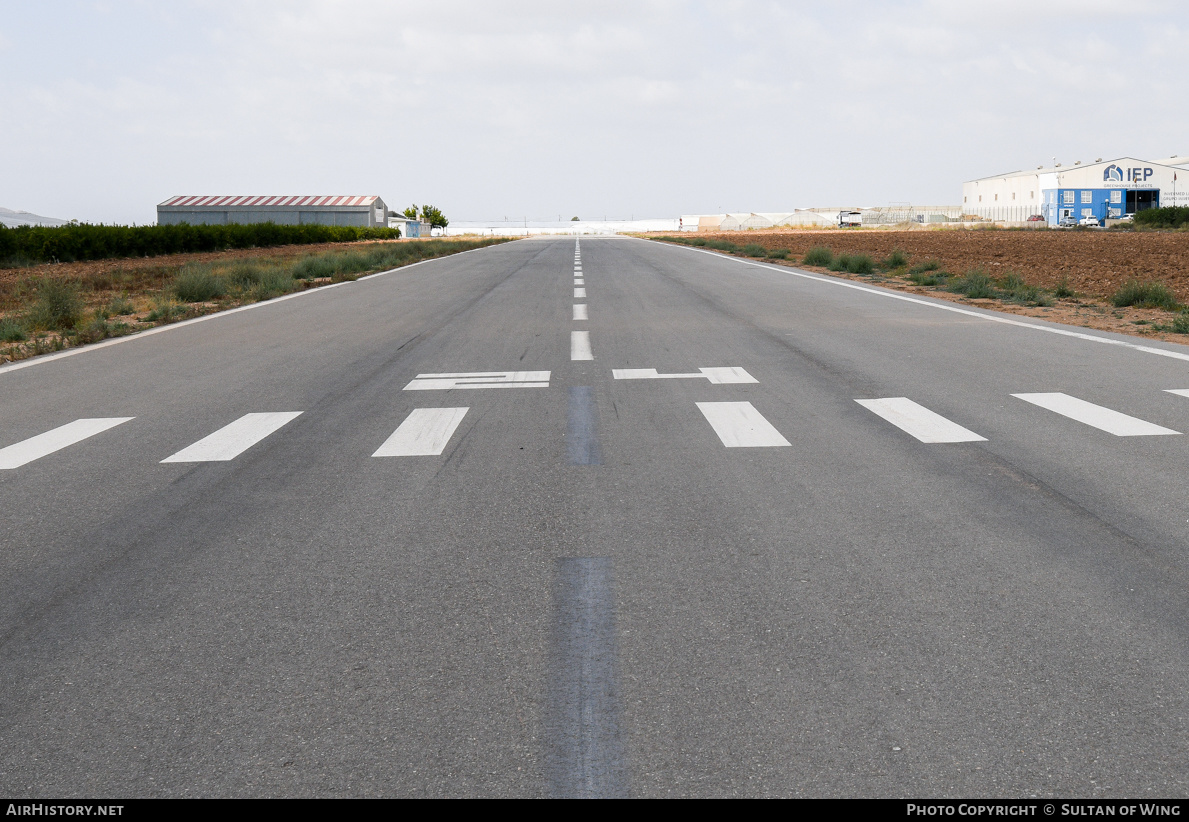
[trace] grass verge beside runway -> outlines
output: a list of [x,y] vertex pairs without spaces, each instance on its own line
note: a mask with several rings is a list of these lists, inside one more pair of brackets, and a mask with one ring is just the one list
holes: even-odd
[[148,259],[132,259],[40,266],[35,268],[0,270],[0,363],[134,333],[152,327],[229,309],[300,290],[355,279],[363,275],[508,241],[508,238],[415,240],[232,251]]

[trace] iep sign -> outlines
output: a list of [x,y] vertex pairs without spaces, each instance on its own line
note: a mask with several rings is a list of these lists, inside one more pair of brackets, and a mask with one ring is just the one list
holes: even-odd
[[1125,178],[1127,182],[1138,183],[1148,180],[1154,173],[1153,169],[1149,167],[1134,167],[1125,169],[1114,164],[1110,164],[1104,171],[1104,182],[1123,182]]

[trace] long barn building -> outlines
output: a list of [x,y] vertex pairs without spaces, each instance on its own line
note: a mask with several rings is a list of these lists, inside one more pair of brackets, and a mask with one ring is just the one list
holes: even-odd
[[388,212],[385,204],[379,196],[175,196],[157,206],[158,225],[190,224],[215,225],[241,223],[311,224],[337,226],[388,227]]

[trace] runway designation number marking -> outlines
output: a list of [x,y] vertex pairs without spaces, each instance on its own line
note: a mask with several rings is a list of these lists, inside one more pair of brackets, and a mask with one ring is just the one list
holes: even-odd
[[448,408],[421,408],[413,410],[396,430],[372,456],[377,457],[406,456],[440,456],[469,409],[465,407]]
[[550,371],[515,371],[507,372],[428,373],[419,375],[402,390],[440,390],[463,389],[512,388],[545,388],[549,387]]
[[700,368],[698,373],[659,374],[654,368],[642,369],[612,369],[613,378],[617,380],[681,379],[693,379],[704,378],[713,384],[732,384],[757,383],[759,382],[741,367],[713,367],[711,368]]
[[1061,393],[1035,393],[1013,394],[1012,396],[1117,436],[1138,436],[1179,435],[1179,432]]
[[77,420],[7,447],[0,449],[0,470],[11,470],[70,446],[130,420],[135,417],[122,417],[118,418],[89,418]]
[[748,402],[698,402],[696,405],[713,428],[725,447],[731,448],[748,447],[779,447],[792,445]]
[[162,461],[162,463],[193,463],[231,460],[299,416],[303,412],[276,412],[272,413],[249,413]]
[[929,443],[948,443],[986,441],[985,438],[945,418],[905,397],[863,400],[855,400],[859,404],[922,442]]

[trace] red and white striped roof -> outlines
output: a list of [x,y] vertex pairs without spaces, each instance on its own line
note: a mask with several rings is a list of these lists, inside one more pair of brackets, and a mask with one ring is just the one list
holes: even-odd
[[214,207],[237,206],[264,206],[268,207],[287,206],[348,207],[369,206],[379,198],[374,196],[176,196],[160,204],[162,206],[193,206]]

